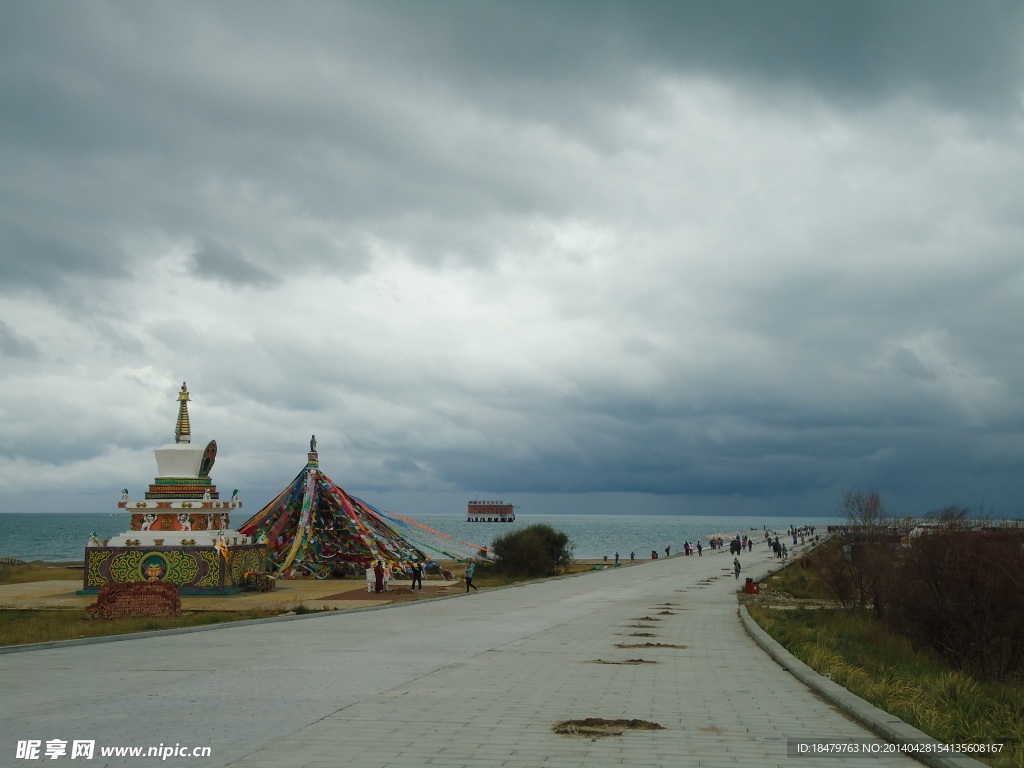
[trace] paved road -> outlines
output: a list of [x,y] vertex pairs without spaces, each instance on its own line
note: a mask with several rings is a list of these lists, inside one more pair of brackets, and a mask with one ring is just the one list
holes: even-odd
[[[814,760],[787,757],[786,738],[871,738],[869,733],[813,694],[771,660],[743,631],[737,615],[730,555],[705,553],[704,557],[672,557],[647,564],[404,606],[193,633],[0,655],[5,694],[0,698],[0,765],[41,764],[14,758],[17,740],[89,739],[97,742],[97,756],[83,765],[140,766],[161,762],[156,758],[100,758],[99,746],[179,744],[212,747],[212,758],[169,758],[166,763],[253,768],[372,766],[789,766],[808,768]],[[596,740],[556,735],[550,729],[557,720],[589,717],[643,719],[660,723],[665,730],[632,732]],[[916,766],[913,760],[898,758],[828,759],[829,766]],[[772,559],[764,546],[743,558],[745,574],[762,572]],[[647,641],[681,648],[617,648]],[[44,765],[78,765],[66,756]],[[656,663],[616,664],[637,659]]]

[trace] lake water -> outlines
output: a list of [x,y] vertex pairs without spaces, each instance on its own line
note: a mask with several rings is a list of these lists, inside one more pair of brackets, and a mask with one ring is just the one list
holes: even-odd
[[[640,515],[520,515],[515,523],[466,523],[464,515],[423,515],[413,519],[422,524],[467,543],[487,546],[496,535],[537,522],[546,523],[568,535],[574,546],[574,556],[581,559],[612,558],[617,550],[624,559],[634,550],[638,557],[649,557],[652,549],[662,554],[669,545],[673,552],[681,551],[684,541],[697,542],[712,534],[769,530],[784,532],[791,526],[815,525],[822,531],[827,525],[841,522],[834,517],[755,517]],[[130,523],[129,515],[83,514],[0,513],[0,555],[28,560],[72,561],[82,560],[89,533],[94,532],[102,540],[128,530]]]

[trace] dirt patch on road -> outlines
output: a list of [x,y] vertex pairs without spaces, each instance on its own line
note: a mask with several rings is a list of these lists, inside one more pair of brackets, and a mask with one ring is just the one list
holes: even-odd
[[685,649],[689,647],[685,645],[681,645],[646,642],[648,643],[634,644],[626,644],[620,643],[616,644],[616,647],[625,649],[628,648],[662,648]]
[[580,720],[568,720],[557,723],[553,726],[553,731],[558,734],[591,738],[617,736],[621,736],[626,730],[664,730],[664,727],[657,723],[649,721],[634,719],[629,720],[623,719],[610,720],[601,718],[587,718]]

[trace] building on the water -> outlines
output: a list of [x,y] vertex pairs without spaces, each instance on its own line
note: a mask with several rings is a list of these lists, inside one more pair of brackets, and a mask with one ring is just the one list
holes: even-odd
[[515,522],[514,506],[501,501],[470,501],[468,505],[467,522]]

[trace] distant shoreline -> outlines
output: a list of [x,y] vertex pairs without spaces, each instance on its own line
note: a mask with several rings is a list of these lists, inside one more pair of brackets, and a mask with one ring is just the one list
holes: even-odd
[[[815,525],[820,529],[840,521],[829,517],[814,518],[682,515],[524,514],[514,523],[467,523],[462,512],[444,515],[414,515],[412,519],[421,521],[426,528],[439,531],[454,542],[470,547],[490,547],[495,537],[537,522],[546,522],[570,536],[576,558],[600,560],[606,555],[612,562],[617,551],[624,560],[631,551],[646,556],[653,550],[663,553],[669,545],[673,552],[682,550],[685,541],[696,542],[721,531],[738,531],[749,534],[767,528],[781,533],[790,526]],[[90,532],[101,540],[115,536],[130,528],[130,516],[89,513],[1,513],[0,518],[0,555],[26,561],[81,562]],[[414,546],[441,558],[446,546],[433,536],[404,526],[401,532]],[[463,552],[461,545],[454,551]]]

